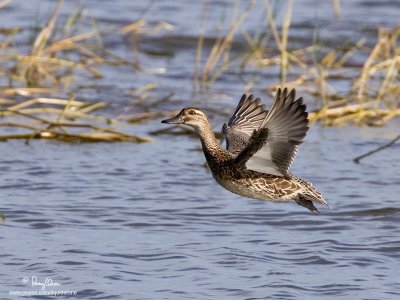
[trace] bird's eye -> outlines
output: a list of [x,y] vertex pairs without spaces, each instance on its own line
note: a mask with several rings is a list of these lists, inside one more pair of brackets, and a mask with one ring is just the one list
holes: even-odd
[[190,116],[191,115],[195,115],[195,113],[192,109],[191,111],[189,111]]

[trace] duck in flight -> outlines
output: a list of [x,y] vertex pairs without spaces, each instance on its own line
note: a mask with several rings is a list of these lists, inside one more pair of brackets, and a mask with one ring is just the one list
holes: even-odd
[[243,95],[233,115],[227,124],[223,125],[222,129],[226,142],[226,149],[222,148],[216,139],[207,116],[202,110],[192,107],[184,108],[177,116],[161,121],[167,124],[182,124],[192,127],[199,134],[206,159],[215,180],[227,190],[245,197],[274,201],[293,201],[315,213],[319,213],[313,203],[318,203],[328,205],[323,196],[308,182],[290,173],[289,169],[295,157],[298,145],[302,142],[309,128],[308,113],[301,97],[296,100],[295,89],[289,91],[285,88],[277,91],[274,101],[270,110],[266,110],[260,99],[252,96]]

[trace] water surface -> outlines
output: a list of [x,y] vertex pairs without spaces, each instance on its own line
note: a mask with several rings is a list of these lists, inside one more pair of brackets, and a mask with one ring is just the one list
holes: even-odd
[[[206,169],[198,140],[187,136],[156,136],[154,143],[142,144],[63,144],[50,141],[31,141],[26,145],[20,141],[0,142],[0,188],[1,210],[7,217],[1,224],[0,253],[2,264],[0,275],[0,299],[10,299],[9,290],[39,290],[21,280],[35,276],[43,282],[47,276],[62,286],[52,289],[78,291],[76,298],[93,299],[399,299],[400,295],[400,201],[400,165],[398,144],[355,165],[352,160],[355,156],[385,143],[398,134],[399,122],[393,122],[384,128],[323,128],[315,124],[302,145],[292,170],[297,175],[312,182],[326,197],[332,208],[319,207],[321,214],[316,216],[294,203],[273,203],[242,198],[219,187]],[[106,88],[81,90],[82,96],[93,100],[104,99],[122,106],[132,100],[124,91],[154,81],[161,82],[160,94],[173,91],[182,104],[166,104],[164,108],[171,109],[191,103],[191,81],[194,59],[194,48],[190,46],[175,52],[172,57],[143,56],[143,65],[148,68],[164,66],[168,72],[164,74],[141,73],[134,75],[128,70],[111,71],[103,80]],[[336,23],[329,4],[318,1],[297,1],[292,31],[308,38],[312,36],[315,20],[324,24],[328,39],[348,34],[356,28],[373,28],[379,25],[391,25],[398,21],[397,1],[385,1],[379,7],[373,1],[353,1],[349,4],[342,3],[342,23]],[[175,31],[170,34],[184,41],[198,34],[198,22],[203,5],[187,2],[155,1],[146,16],[151,23],[163,18],[175,25]],[[145,6],[135,1],[120,0],[112,2],[84,1],[91,14],[110,24],[120,25],[132,20]],[[244,88],[236,74],[227,72],[210,90],[208,101],[197,103],[210,107],[233,107]],[[15,1],[7,12],[9,18],[23,26],[31,27],[31,5],[26,1]],[[166,126],[157,120],[146,125],[126,129],[143,135]],[[254,88],[267,104],[272,100],[265,95],[264,87],[276,81],[275,74],[270,74]],[[216,15],[228,6],[227,1],[217,1],[209,12]],[[163,47],[167,38],[154,36],[148,47]],[[51,8],[50,1],[34,1],[39,3],[41,13]],[[225,120],[220,116],[212,119],[217,130]],[[124,52],[125,46],[121,40],[114,50]],[[66,7],[72,10],[74,5],[65,2]],[[83,84],[92,84],[94,80],[89,78]],[[113,105],[107,113],[115,113]],[[306,100],[311,107],[316,104]]]

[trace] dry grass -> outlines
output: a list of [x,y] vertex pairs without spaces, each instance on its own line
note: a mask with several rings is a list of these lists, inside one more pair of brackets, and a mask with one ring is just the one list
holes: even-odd
[[[108,65],[112,67],[131,66],[134,71],[139,69],[137,61],[132,61],[119,57],[103,47],[102,38],[107,35],[122,35],[136,38],[143,34],[157,32],[164,29],[170,29],[169,24],[165,22],[159,22],[153,28],[146,27],[145,20],[139,19],[120,28],[109,30],[100,30],[98,26],[93,26],[92,30],[82,32],[81,26],[82,16],[79,10],[75,13],[71,14],[67,20],[60,18],[63,1],[59,0],[54,3],[54,10],[46,23],[35,36],[29,50],[20,50],[15,39],[22,30],[18,28],[4,28],[0,33],[7,37],[0,43],[0,77],[7,78],[10,87],[0,90],[0,125],[3,134],[0,134],[0,141],[11,139],[51,139],[68,142],[147,142],[152,139],[124,133],[116,129],[127,124],[126,120],[117,118],[111,119],[96,114],[93,112],[107,105],[103,102],[89,103],[75,100],[73,95],[70,99],[53,98],[50,96],[58,93],[57,88],[64,94],[73,94],[70,89],[71,83],[82,80],[82,76],[89,76],[100,79],[103,75],[99,70],[102,65]],[[144,87],[137,91],[138,97],[147,98],[146,92],[148,88]],[[7,5],[10,1],[2,1],[0,7]]]
[[[89,46],[82,44],[95,36],[95,32],[89,32],[83,33],[73,36],[58,36],[55,29],[57,20],[62,4],[62,0],[58,0],[54,10],[46,25],[38,33],[28,53],[24,53],[18,49],[13,47],[12,35],[7,42],[7,47],[3,47],[0,53],[0,61],[3,62],[2,71],[2,75],[10,79],[10,84],[29,87],[41,87],[61,85],[65,88],[71,83],[74,74],[78,71],[82,71],[93,76],[98,77],[102,76],[101,72],[97,70],[95,66],[106,61]],[[73,27],[76,21],[75,17],[73,14],[64,26]],[[77,55],[78,59],[72,60],[67,56],[73,52]],[[64,32],[72,31],[64,29]]]
[[[227,31],[226,35],[219,36],[216,40],[202,68],[200,66],[203,49],[203,34],[201,29],[199,37],[195,65],[195,82],[200,82],[203,84],[209,84],[215,81],[219,76],[223,72],[230,66],[232,59],[229,54],[230,52],[231,46],[235,36],[240,29],[241,25],[247,16],[255,1],[254,0],[248,2],[243,11],[238,14],[234,14],[230,25]],[[203,23],[206,17],[206,7],[204,12],[202,23]],[[235,5],[239,6],[242,1],[238,1]]]
[[[73,95],[70,99],[42,98],[44,97],[33,98],[17,103],[11,98],[2,98],[2,104],[0,108],[0,127],[7,128],[9,133],[0,135],[0,141],[5,141],[11,139],[21,139],[25,140],[36,139],[52,139],[64,142],[135,142],[139,143],[152,141],[150,138],[131,135],[118,130],[118,128],[127,123],[122,123],[118,120],[108,118],[94,114],[94,111],[104,107],[106,104],[102,102],[92,104],[76,100]],[[30,89],[14,90],[5,90],[5,94],[9,95],[13,92],[26,94]]]
[[[400,27],[394,28],[379,28],[375,46],[371,48],[366,47],[364,38],[351,45],[341,46],[335,49],[323,49],[317,39],[307,47],[298,49],[291,49],[289,32],[291,23],[292,9],[292,1],[287,1],[281,6],[282,21],[278,25],[277,8],[271,5],[270,1],[264,0],[266,23],[265,31],[271,34],[263,37],[251,36],[241,25],[246,17],[251,14],[251,2],[233,20],[228,32],[225,37],[220,37],[213,46],[202,68],[200,56],[205,52],[203,48],[203,35],[200,33],[195,70],[202,70],[201,76],[196,74],[195,79],[205,84],[210,84],[238,58],[232,56],[230,46],[239,31],[248,45],[248,50],[242,57],[241,69],[249,65],[258,68],[271,68],[272,73],[278,66],[280,71],[279,82],[266,89],[270,91],[276,89],[277,85],[298,89],[302,93],[310,94],[320,101],[320,108],[310,114],[311,121],[321,121],[324,126],[342,126],[346,124],[381,126],[393,118],[400,115],[400,47],[398,43],[400,36]],[[355,66],[348,64],[349,58],[359,55],[367,54],[367,58],[362,65]],[[334,87],[338,79],[345,81],[351,88],[345,93],[338,93]],[[333,0],[332,5],[336,18],[340,19],[340,4],[339,0]],[[349,71],[358,72],[357,76],[348,76]],[[301,70],[295,74],[290,74],[291,70]],[[319,60],[317,53],[324,53]]]
[[[320,89],[315,88],[315,96],[323,99],[323,105],[321,109],[311,115],[312,121],[321,120],[324,125],[339,126],[350,122],[357,125],[364,125],[381,126],[393,118],[400,115],[400,47],[397,42],[400,35],[400,28],[389,29],[380,27],[376,44],[371,50],[358,43],[345,51],[331,50],[318,64],[321,70],[319,76],[315,78],[311,77],[304,81],[305,85],[312,88],[320,86]],[[354,78],[346,78],[351,88],[346,94],[338,95],[330,83],[335,81],[341,72],[345,73],[346,60],[352,55],[356,55],[362,51],[368,53],[368,57],[362,66],[358,67],[358,76]]]
[[[16,29],[8,32],[8,39],[0,44],[0,75],[10,79],[10,84],[22,87],[48,87],[61,86],[67,89],[73,81],[80,80],[76,76],[82,73],[95,78],[100,78],[104,75],[99,70],[100,65],[123,66],[130,66],[134,69],[139,70],[137,62],[131,61],[118,56],[105,49],[102,44],[102,36],[116,34],[137,36],[145,33],[156,32],[165,29],[169,29],[169,24],[165,22],[160,22],[151,28],[145,28],[146,21],[141,18],[120,28],[112,30],[101,30],[94,24],[92,30],[85,32],[80,32],[80,12],[73,13],[63,24],[58,20],[63,1],[58,0],[51,16],[45,25],[36,36],[30,49],[27,54],[14,47],[14,36],[20,31]],[[71,35],[71,33],[79,32]]]
[[[341,126],[345,124],[370,125],[379,126],[400,115],[400,49],[398,42],[400,35],[400,27],[391,29],[381,27],[378,31],[376,44],[371,48],[365,47],[365,41],[361,40],[353,44],[330,49],[322,48],[318,39],[306,47],[294,49],[291,43],[290,29],[291,25],[293,1],[283,1],[278,8],[274,6],[277,2],[266,0],[262,1],[265,14],[263,31],[269,33],[265,35],[250,34],[243,26],[245,20],[251,16],[255,1],[237,0],[228,26],[215,41],[207,54],[204,45],[204,26],[207,21],[207,4],[203,11],[194,69],[194,86],[211,84],[226,71],[239,64],[238,74],[246,65],[264,70],[270,68],[272,74],[279,68],[279,80],[266,90],[270,91],[277,85],[298,89],[300,94],[309,94],[320,100],[318,109],[310,114],[311,121],[319,121],[328,126]],[[106,31],[95,26],[89,31],[81,32],[79,12],[72,14],[63,24],[60,16],[63,0],[58,0],[54,5],[54,10],[46,23],[35,37],[29,51],[23,51],[17,48],[14,38],[21,32],[19,28],[5,28],[1,33],[7,37],[0,43],[0,77],[8,78],[10,88],[3,91],[4,98],[0,99],[0,104],[4,107],[3,116],[9,118],[14,117],[33,120],[30,116],[46,113],[46,117],[57,115],[62,119],[75,117],[69,106],[76,107],[73,100],[54,99],[56,103],[51,102],[49,97],[39,98],[32,97],[22,103],[14,105],[16,96],[29,96],[33,93],[47,94],[57,88],[68,90],[72,83],[82,79],[82,75],[97,78],[104,76],[100,70],[102,65],[121,66],[129,65],[136,70],[140,69],[138,62],[121,58],[104,48],[102,38],[108,34],[130,35],[135,42],[143,34],[171,28],[171,24],[160,22],[152,28],[146,28],[145,20],[139,19],[118,29]],[[165,114],[152,112],[157,105],[171,100],[172,95],[168,95],[164,98],[151,102],[150,92],[157,87],[157,83],[152,83],[132,92],[135,99],[132,104],[144,107],[144,112],[129,116],[123,116],[116,119],[133,123],[138,123],[160,117]],[[86,119],[81,128],[89,128],[100,133],[100,137],[92,134],[93,140],[110,138],[110,132],[91,123],[99,121],[107,123],[108,121],[91,113],[91,108],[98,108],[103,104],[97,103],[92,106],[88,104],[78,110],[80,120]],[[61,126],[55,126],[54,120],[47,121],[52,130],[57,127],[57,132],[46,131],[36,137],[62,137],[64,132],[58,128],[78,128],[78,126],[66,123]],[[242,55],[233,55],[232,46],[239,36],[247,49]],[[348,63],[350,58],[361,54],[367,57],[362,65],[352,67]],[[337,92],[334,87],[338,79],[347,82],[350,87],[346,92]],[[336,18],[340,19],[340,0],[332,0],[332,5]],[[356,77],[347,75],[348,70],[359,73]],[[35,128],[37,124],[31,128],[33,132],[42,132],[41,128]],[[0,1],[0,8],[11,1]],[[15,122],[8,122],[10,126],[18,127]],[[47,123],[36,118],[36,122]]]
[[[282,76],[280,84],[306,91],[321,101],[321,108],[309,115],[312,121],[321,121],[324,126],[342,126],[347,123],[352,123],[356,125],[364,125],[381,126],[391,119],[400,115],[400,48],[397,42],[400,35],[400,28],[388,29],[379,27],[376,45],[371,50],[364,46],[364,39],[351,46],[329,50],[320,60],[310,64],[313,60],[313,53],[319,45],[314,44],[307,48],[288,51],[279,46],[280,54],[276,57],[260,58],[256,57],[254,61],[260,66],[265,67],[273,66],[281,61],[281,74],[286,74],[286,69],[292,65],[298,67],[302,70],[302,74],[288,82],[284,81],[286,77]],[[363,64],[357,67],[359,75],[355,78],[348,78],[345,73],[348,72],[346,62],[354,55],[358,55],[366,52],[370,54]],[[333,86],[338,78],[342,80],[347,80],[351,89],[345,94],[338,94]],[[282,32],[281,39],[287,36]],[[287,58],[288,64],[282,65]],[[275,31],[270,24],[271,30]]]

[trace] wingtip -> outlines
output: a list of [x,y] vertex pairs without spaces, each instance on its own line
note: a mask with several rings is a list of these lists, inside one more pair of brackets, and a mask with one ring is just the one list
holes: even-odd
[[287,101],[285,100],[290,100],[290,102],[294,102],[299,100],[300,98],[302,99],[302,97],[300,97],[299,99],[295,100],[296,96],[296,89],[294,88],[290,89],[290,90],[286,87],[283,88],[279,87],[277,88],[275,99],[280,99],[284,100],[285,103]]
[[296,103],[297,102],[301,105],[307,106],[303,103],[304,101],[303,97],[298,97],[300,98],[296,99]]
[[285,95],[283,97],[284,99],[291,98],[295,98],[296,94],[296,89],[294,88],[290,89],[286,87],[282,88],[283,87],[278,87],[276,93],[278,99],[279,97],[280,99],[281,95]]
[[288,90],[286,86],[283,90],[282,95],[282,97],[285,101],[287,98],[287,96]]
[[276,97],[274,98],[279,99],[281,94],[282,94],[282,89],[279,87],[276,93]]
[[239,106],[240,105],[246,100],[247,96],[245,93],[243,94],[242,95],[242,96],[239,102]]

